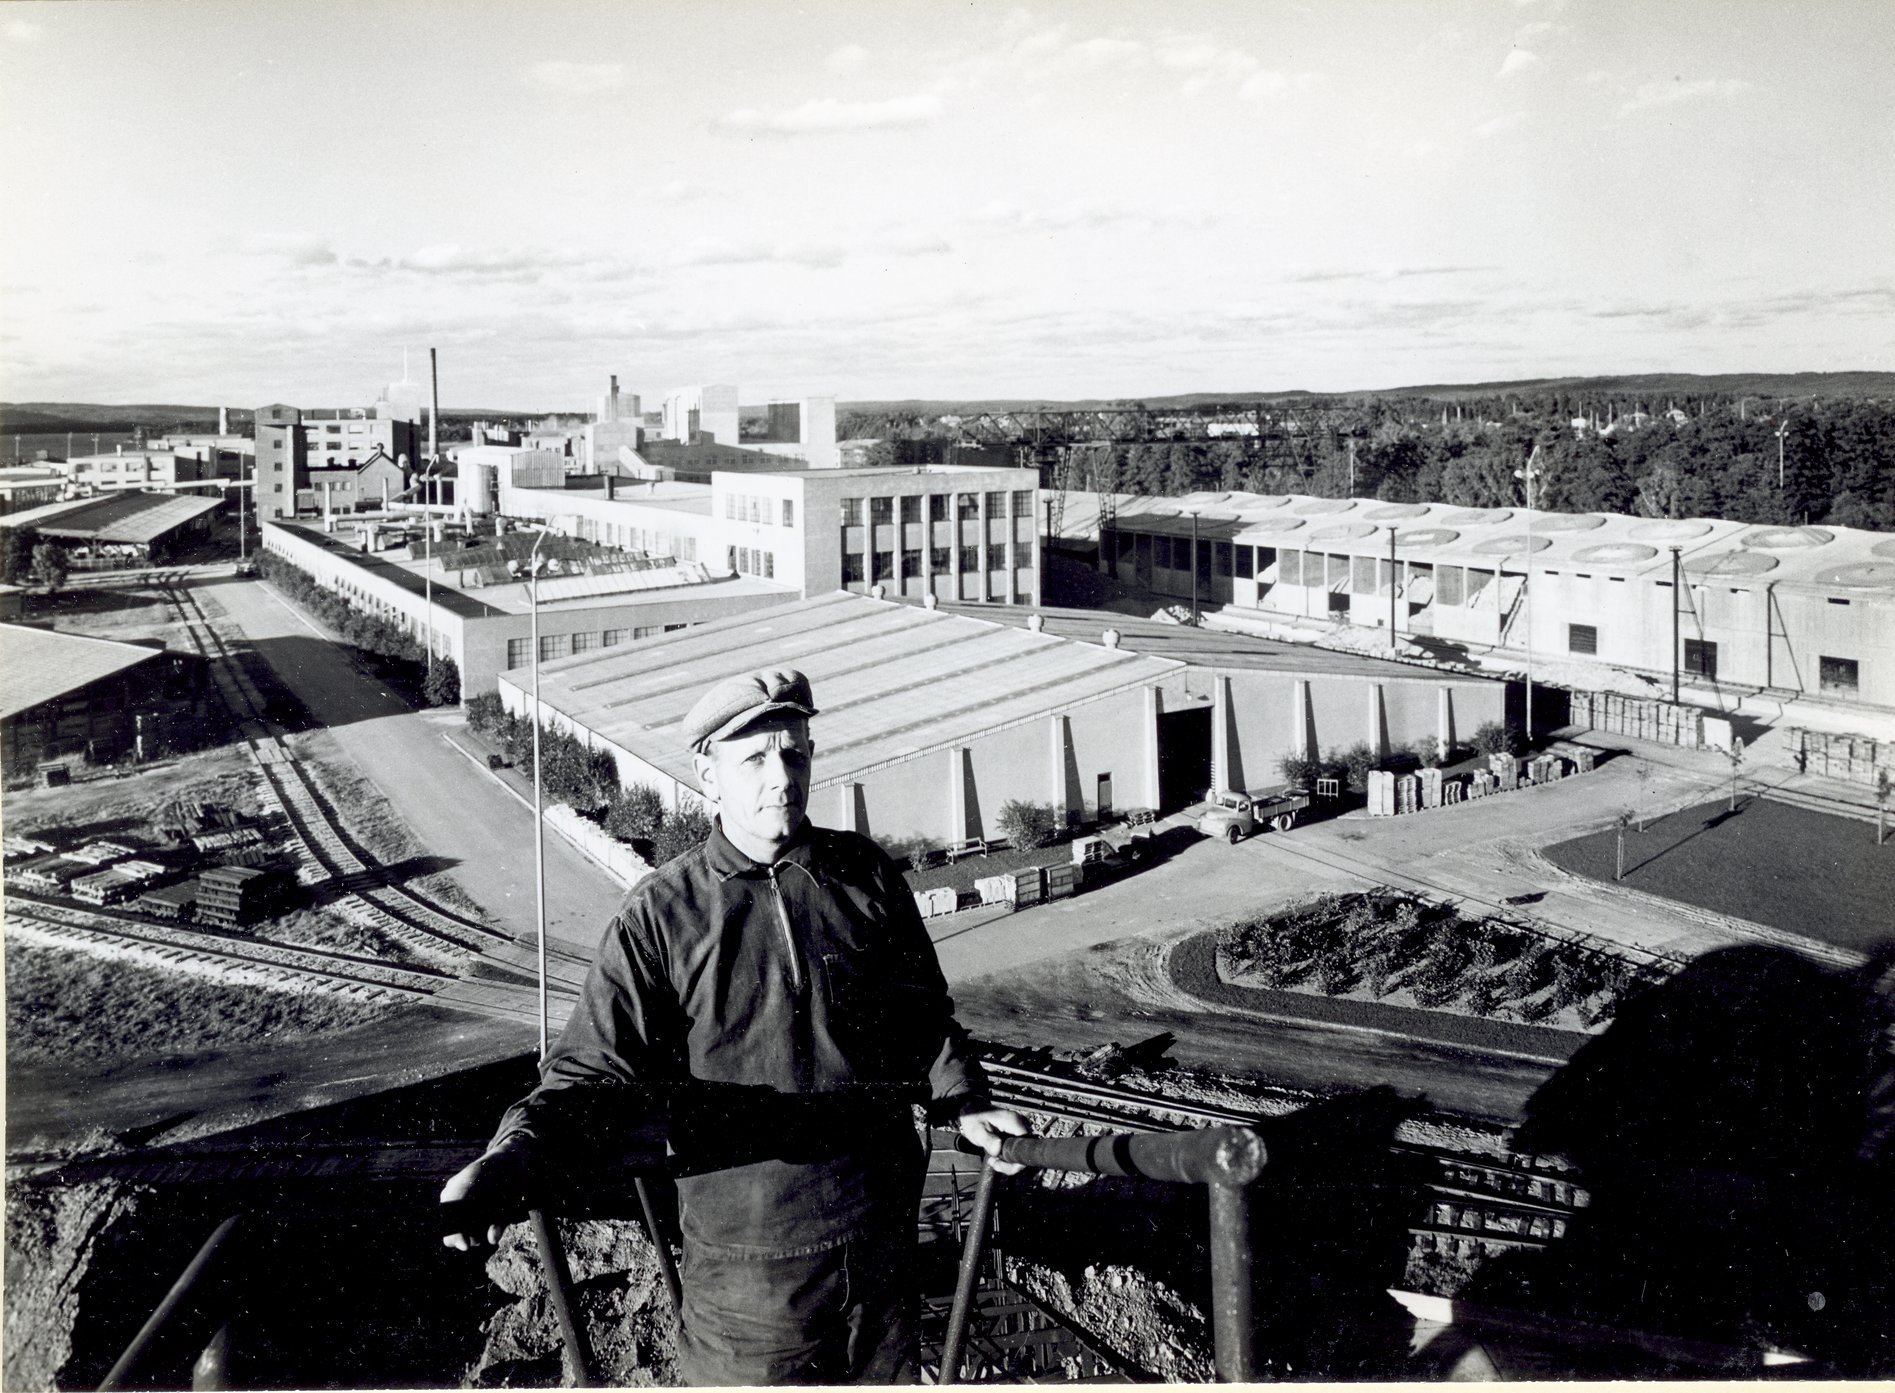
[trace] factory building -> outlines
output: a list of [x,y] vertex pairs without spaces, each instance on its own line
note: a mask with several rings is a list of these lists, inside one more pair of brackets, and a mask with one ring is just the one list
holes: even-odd
[[297,491],[306,477],[307,463],[306,437],[300,426],[302,412],[297,408],[280,403],[257,408],[254,415],[255,466],[253,478],[255,513],[264,520],[295,516]]
[[[961,610],[834,593],[636,643],[544,664],[539,673],[541,718],[613,756],[623,783],[652,786],[670,806],[700,793],[679,726],[698,694],[719,679],[761,667],[796,667],[810,675],[821,712],[811,724],[816,749],[810,815],[821,825],[859,830],[894,842],[922,838],[938,846],[994,835],[999,808],[1012,799],[1048,804],[1068,823],[1134,807],[1174,809],[1214,786],[1256,788],[1280,782],[1281,756],[1366,741],[1385,751],[1427,740],[1459,740],[1505,712],[1507,684],[1230,634],[1192,631],[1180,642],[1177,627],[1081,611]],[[499,683],[503,703],[518,714],[533,710],[532,681],[512,672]]]
[[1296,625],[1351,624],[1518,657],[1579,658],[1668,678],[1675,662],[1685,681],[1698,688],[1758,690],[1855,706],[1895,708],[1895,536],[1839,527],[1779,527],[1705,519],[1680,520],[1221,492],[1166,499],[1121,497],[1100,532],[1100,568],[1128,585]]
[[1038,597],[1037,473],[1032,470],[941,465],[897,468],[714,471],[709,484],[567,476],[557,456],[519,454],[507,461],[488,448],[461,452],[462,466],[495,464],[499,511],[507,517],[551,524],[557,531],[605,546],[635,550],[776,582],[804,597],[842,588],[862,593],[879,584],[892,597],[1031,605]]
[[147,757],[190,733],[186,727],[207,679],[202,661],[193,655],[169,654],[161,644],[128,643],[11,624],[0,633],[0,650],[7,660],[0,667],[0,763],[11,780],[29,775],[40,763],[67,757],[114,758],[128,751]]
[[35,528],[43,537],[65,544],[69,561],[75,569],[90,569],[124,564],[168,560],[210,536],[213,515],[222,504],[219,498],[188,494],[155,493],[126,490],[91,498],[48,504],[7,517],[7,526]]

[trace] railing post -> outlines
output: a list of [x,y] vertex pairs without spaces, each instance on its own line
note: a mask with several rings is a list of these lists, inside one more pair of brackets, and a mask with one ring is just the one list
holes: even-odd
[[198,1356],[192,1368],[191,1386],[195,1393],[209,1393],[216,1390],[227,1390],[233,1387],[230,1365],[232,1338],[232,1323],[227,1321],[220,1325]]
[[530,1210],[530,1217],[546,1273],[551,1301],[560,1326],[566,1351],[574,1366],[574,1386],[584,1388],[597,1387],[592,1372],[592,1354],[587,1335],[574,1306],[572,1280],[566,1257],[550,1215],[545,1209],[536,1207]]
[[944,1385],[958,1383],[965,1344],[965,1338],[978,1281],[982,1254],[990,1227],[994,1203],[996,1172],[990,1163],[983,1163],[974,1201],[974,1211],[964,1242],[956,1290],[945,1333],[938,1383]]
[[668,1242],[661,1231],[646,1179],[639,1175],[633,1182],[649,1237],[653,1245],[661,1275],[664,1281],[674,1315],[682,1329],[682,1294],[679,1272]]
[[1245,1383],[1256,1381],[1258,1361],[1254,1309],[1254,1258],[1252,1247],[1250,1195],[1247,1185],[1213,1183],[1208,1186],[1209,1200],[1214,1344],[1216,1376],[1220,1382]]

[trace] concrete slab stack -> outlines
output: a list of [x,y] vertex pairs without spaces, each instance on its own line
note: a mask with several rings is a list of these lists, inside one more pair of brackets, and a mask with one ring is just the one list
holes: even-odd
[[1442,806],[1443,772],[1438,768],[1424,768],[1418,772],[1420,806],[1425,809],[1433,809]]

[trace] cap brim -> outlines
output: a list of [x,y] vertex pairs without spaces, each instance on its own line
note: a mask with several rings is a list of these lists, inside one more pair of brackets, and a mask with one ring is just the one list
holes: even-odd
[[818,714],[817,709],[801,703],[779,701],[765,703],[737,715],[699,741],[699,748],[737,735],[773,715],[790,713],[808,720]]

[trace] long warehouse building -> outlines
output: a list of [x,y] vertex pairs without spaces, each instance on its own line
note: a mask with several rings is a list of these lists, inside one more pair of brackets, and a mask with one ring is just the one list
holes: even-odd
[[1851,706],[1895,708],[1895,536],[1847,528],[1767,526],[1708,519],[1667,519],[1231,492],[1158,499],[1122,497],[1097,521],[1102,570],[1129,585],[1300,624],[1345,623],[1521,655],[1574,656],[1650,674],[1669,674],[1674,663],[1698,685],[1750,688]]
[[[821,712],[811,725],[816,751],[810,816],[820,824],[942,845],[995,835],[997,812],[1010,799],[1051,805],[1063,821],[1088,821],[1114,809],[1180,807],[1213,786],[1256,788],[1279,782],[1282,756],[1364,742],[1384,752],[1432,740],[1464,741],[1479,726],[1506,714],[1507,683],[1231,634],[1196,631],[1181,644],[1174,626],[1081,611],[972,608],[959,612],[837,592],[540,666],[540,718],[613,755],[623,784],[653,787],[670,807],[700,794],[679,724],[700,693],[719,679],[764,666],[798,667],[810,676]],[[533,711],[532,678],[515,670],[500,676],[502,704],[520,715]]]

